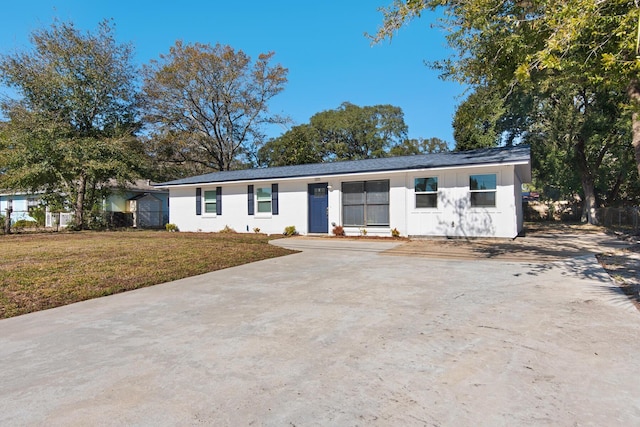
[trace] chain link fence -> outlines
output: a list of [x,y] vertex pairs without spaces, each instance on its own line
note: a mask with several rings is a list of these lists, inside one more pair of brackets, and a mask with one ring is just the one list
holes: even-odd
[[636,232],[640,231],[640,207],[614,208],[601,208],[597,210],[597,215],[601,224],[607,227],[612,227],[627,228]]
[[[523,207],[525,221],[542,222],[548,221],[569,222],[581,222],[582,208],[579,203],[559,202],[537,202],[524,202]],[[634,207],[622,207],[618,208],[612,207],[601,208],[597,209],[596,213],[599,223],[605,227],[622,228],[635,232],[640,232],[640,207],[636,206]]]

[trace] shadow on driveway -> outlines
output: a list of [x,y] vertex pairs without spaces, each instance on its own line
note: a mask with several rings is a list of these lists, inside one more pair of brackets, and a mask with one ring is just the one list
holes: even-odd
[[413,240],[384,252],[387,255],[412,256],[431,258],[456,259],[484,259],[506,261],[536,263],[544,263],[557,261],[629,247],[629,243],[617,240],[603,233],[581,234],[553,233],[551,234],[537,234],[512,240],[500,239],[473,239],[469,240],[459,239],[419,239]]

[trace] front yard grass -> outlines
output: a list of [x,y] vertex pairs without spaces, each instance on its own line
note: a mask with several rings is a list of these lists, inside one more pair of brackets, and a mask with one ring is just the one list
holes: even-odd
[[289,254],[291,251],[268,244],[269,236],[255,234],[211,233],[170,233],[162,231],[124,231],[120,232],[94,232],[26,234],[0,236],[0,318],[5,318],[153,285],[260,260]]

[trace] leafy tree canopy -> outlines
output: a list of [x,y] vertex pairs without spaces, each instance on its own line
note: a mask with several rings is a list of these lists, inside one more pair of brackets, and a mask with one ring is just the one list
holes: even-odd
[[304,125],[295,126],[281,136],[268,141],[258,152],[258,164],[268,166],[280,166],[302,164],[318,163],[324,161],[327,154],[320,142],[320,136],[318,131],[309,124],[302,124]]
[[381,105],[360,107],[354,104],[346,102],[336,109],[320,112],[311,117],[310,122],[311,126],[318,131],[321,145],[325,147],[330,156],[335,156],[335,160],[353,160],[371,158],[384,157],[390,148],[406,138],[407,128],[401,108],[389,105]]
[[[579,174],[588,220],[596,223],[595,210],[598,203],[598,176],[612,163],[604,161],[619,149],[635,147],[637,171],[624,174],[633,177],[640,168],[640,124],[637,112],[640,91],[637,80],[640,62],[637,58],[638,7],[633,0],[578,1],[553,0],[527,1],[473,0],[462,2],[454,0],[414,0],[396,1],[383,11],[384,21],[373,41],[391,37],[399,28],[427,11],[439,10],[443,12],[440,25],[448,32],[447,39],[454,52],[451,57],[431,64],[445,78],[471,85],[474,91],[467,102],[462,104],[456,115],[457,145],[485,144],[494,139],[510,142],[522,140],[543,144],[552,140],[558,149],[547,153],[565,153],[572,162],[570,168]],[[630,127],[628,112],[632,112],[633,126],[632,144],[618,135],[632,135],[621,127]],[[603,130],[601,124],[607,122],[607,131]],[[474,108],[479,108],[479,114],[473,115]],[[544,161],[550,165],[558,162]]]
[[389,156],[403,156],[423,154],[449,152],[449,147],[447,142],[435,137],[429,138],[405,139],[399,144],[392,147],[389,152]]
[[143,92],[145,119],[149,125],[153,143],[151,148],[160,166],[187,165],[189,173],[195,169],[204,172],[215,170],[228,170],[243,166],[242,156],[253,156],[263,142],[262,126],[267,123],[284,123],[286,119],[268,114],[268,101],[281,92],[287,80],[287,69],[278,64],[271,65],[274,53],[261,54],[254,63],[244,52],[219,44],[214,46],[199,43],[185,44],[178,40],[167,54],[145,66],[143,72],[144,79]]
[[310,123],[294,127],[283,135],[267,142],[258,154],[260,165],[275,166],[332,161],[352,160],[383,157],[394,155],[406,155],[432,151],[444,150],[448,144],[435,138],[427,140],[406,140],[407,128],[401,108],[389,105],[378,105],[361,107],[346,101],[337,108],[317,113],[310,118]]
[[89,190],[98,188],[114,177],[123,182],[134,178],[144,162],[141,149],[134,135],[137,129],[134,79],[135,69],[131,62],[132,50],[130,45],[117,43],[114,37],[114,30],[109,21],[102,21],[94,33],[78,31],[72,23],[54,22],[50,27],[36,30],[31,34],[32,50],[0,57],[0,81],[15,89],[20,96],[18,100],[5,100],[0,104],[3,114],[10,119],[4,127],[0,149],[4,174],[0,176],[0,187],[33,191],[44,191],[49,195],[63,193],[69,196],[75,215],[75,227],[80,228],[85,225],[84,211],[95,201],[87,196]]

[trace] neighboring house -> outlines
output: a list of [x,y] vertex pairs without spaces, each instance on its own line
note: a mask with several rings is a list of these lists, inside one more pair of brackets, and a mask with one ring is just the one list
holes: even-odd
[[[107,184],[113,188],[111,194],[102,201],[102,212],[110,214],[119,213],[132,214],[132,221],[129,225],[142,228],[156,228],[163,227],[168,221],[169,214],[168,197],[168,191],[156,188],[147,180],[138,180],[122,189],[114,182]],[[12,223],[21,219],[34,220],[28,214],[29,206],[40,206],[40,194],[17,193],[0,194],[0,214],[5,215],[7,206],[12,208]],[[46,227],[63,227],[72,222],[72,213],[66,212],[50,212],[47,208],[46,215]]]
[[0,215],[5,216],[8,208],[12,210],[11,218],[13,223],[20,220],[35,221],[29,214],[29,208],[41,205],[40,204],[40,196],[21,192],[14,193],[0,193]]
[[330,234],[335,225],[342,225],[347,235],[371,235],[390,236],[394,227],[404,236],[490,237],[515,238],[523,228],[522,184],[531,181],[531,159],[528,145],[502,148],[352,161],[218,172],[157,184],[158,188],[169,189],[170,221],[184,231],[219,231],[228,226],[240,232],[250,232],[256,229],[269,234],[282,233],[287,226],[294,226],[300,234]]
[[162,227],[168,222],[169,216],[169,194],[167,190],[160,189],[152,185],[150,181],[146,180],[137,180],[133,183],[128,185],[123,189],[117,188],[116,182],[110,183],[114,188],[113,193],[103,200],[102,210],[105,212],[124,212],[133,214],[133,226],[141,228],[157,228]]

